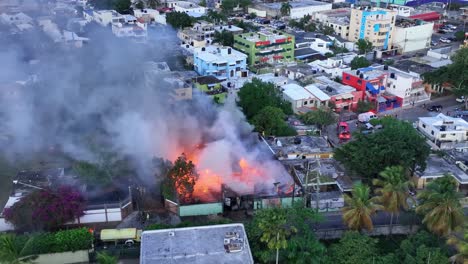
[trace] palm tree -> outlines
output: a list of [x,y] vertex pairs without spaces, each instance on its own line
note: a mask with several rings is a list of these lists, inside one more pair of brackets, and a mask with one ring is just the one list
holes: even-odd
[[294,227],[288,226],[287,215],[287,211],[283,209],[279,208],[273,208],[269,209],[265,209],[258,211],[256,217],[258,220],[258,228],[262,231],[262,235],[259,240],[266,243],[269,249],[276,250],[276,264],[279,260],[279,249],[283,249],[287,248],[288,244],[288,238],[290,234],[298,230]]
[[344,195],[345,205],[342,209],[344,222],[352,229],[359,230],[365,228],[368,230],[373,230],[373,225],[371,217],[374,215],[377,210],[381,210],[383,207],[376,203],[376,199],[370,197],[370,188],[362,183],[359,183],[354,185],[352,192],[352,197],[346,194]]
[[461,228],[460,232],[456,232],[452,233],[447,241],[448,244],[453,246],[457,249],[458,253],[450,258],[456,262],[454,263],[459,263],[463,264],[464,263],[468,263],[468,223],[465,223],[464,227],[462,228]]
[[0,263],[18,264],[25,263],[30,263],[36,256],[23,257],[23,250],[30,241],[32,241],[31,239],[27,239],[22,241],[15,235],[6,234],[0,236]]
[[408,198],[410,198],[409,192],[409,188],[412,184],[405,175],[405,171],[403,167],[399,166],[393,166],[385,168],[380,174],[383,179],[374,179],[373,182],[374,185],[379,187],[374,191],[379,195],[377,199],[381,205],[383,205],[385,211],[391,213],[389,229],[390,236],[392,232],[392,227],[394,214],[398,214],[401,208],[408,210]]
[[290,13],[290,11],[292,7],[290,3],[289,2],[285,2],[283,3],[282,4],[280,10],[281,15],[284,16],[288,16]]
[[97,255],[97,260],[99,264],[116,264],[118,262],[118,258],[115,256],[109,255],[108,253],[104,252],[98,252]]
[[451,175],[447,174],[439,178],[428,184],[426,189],[418,194],[418,198],[420,201],[420,205],[416,208],[416,212],[425,215],[422,222],[427,225],[428,229],[436,234],[445,236],[449,234],[463,223],[464,217],[460,201],[461,195],[456,191],[457,187],[457,182]]

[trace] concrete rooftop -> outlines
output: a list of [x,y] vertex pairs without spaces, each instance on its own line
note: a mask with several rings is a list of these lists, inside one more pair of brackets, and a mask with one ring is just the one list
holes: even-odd
[[[228,224],[226,225],[219,225],[169,229],[146,231],[142,233],[140,264],[198,264],[244,264],[254,263],[243,224]],[[237,241],[242,246],[240,252],[232,252],[228,253],[225,244],[226,236],[228,232],[235,232],[238,236]]]

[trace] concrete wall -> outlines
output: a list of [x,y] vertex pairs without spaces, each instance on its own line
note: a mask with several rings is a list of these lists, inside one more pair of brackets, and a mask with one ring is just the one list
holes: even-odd
[[185,205],[179,206],[179,216],[186,216],[205,215],[209,215],[221,213],[223,212],[223,204],[221,203],[206,203],[208,204],[203,204]]
[[399,52],[404,53],[411,52],[424,49],[430,46],[431,37],[433,32],[433,28],[434,24],[432,23],[427,23],[427,24],[411,27],[406,28],[398,27],[395,28],[393,40],[392,45],[399,48]]
[[42,264],[61,264],[84,263],[89,263],[89,257],[88,250],[81,250],[79,251],[71,252],[67,252],[48,254],[44,254],[38,255],[38,258],[33,261],[33,263]]
[[299,19],[307,15],[312,15],[313,13],[322,11],[331,10],[332,8],[332,4],[325,4],[325,3],[322,5],[315,5],[303,7],[293,8],[291,8],[290,13],[290,17],[293,19]]
[[[319,239],[334,239],[341,238],[346,231],[349,231],[349,229],[337,229],[323,230],[323,229],[315,232]],[[392,234],[413,234],[417,232],[420,226],[416,224],[412,226],[408,225],[394,225],[392,229]],[[385,225],[383,226],[374,226],[374,229],[371,231],[362,231],[362,233],[371,236],[389,235],[389,226]]]

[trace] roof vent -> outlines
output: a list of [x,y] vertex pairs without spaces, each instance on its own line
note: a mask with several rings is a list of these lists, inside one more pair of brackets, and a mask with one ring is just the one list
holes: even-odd
[[172,231],[168,233],[170,237],[171,235],[171,237],[175,236],[175,232],[172,232]]

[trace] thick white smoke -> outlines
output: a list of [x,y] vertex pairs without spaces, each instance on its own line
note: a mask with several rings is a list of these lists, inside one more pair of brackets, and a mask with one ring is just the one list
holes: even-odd
[[[158,75],[150,76],[145,66],[148,61],[167,61],[169,65],[178,65],[176,53],[165,49],[176,46],[176,32],[166,29],[155,33],[148,45],[140,45],[113,37],[106,28],[97,28],[89,35],[91,42],[80,49],[71,49],[56,43],[38,30],[19,36],[2,35],[0,42],[6,52],[0,52],[0,60],[4,64],[0,73],[0,85],[1,89],[34,74],[39,81],[16,86],[19,95],[13,98],[3,95],[0,106],[1,132],[9,138],[0,142],[4,154],[19,154],[23,157],[48,149],[57,144],[73,159],[95,161],[96,157],[88,139],[98,139],[119,154],[130,156],[140,169],[141,178],[151,182],[155,180],[150,163],[153,157],[160,157],[174,161],[183,150],[201,143],[206,143],[205,148],[199,153],[198,170],[210,169],[222,178],[222,182],[229,183],[234,191],[241,193],[252,189],[254,185],[263,184],[273,190],[273,182],[292,183],[281,166],[266,157],[249,135],[252,129],[234,103],[219,108],[203,95],[195,93],[192,101],[170,101],[166,86]],[[241,181],[235,177],[236,167],[240,159],[245,159],[248,164],[259,168],[264,172],[262,177]],[[40,61],[33,67],[29,64],[31,60]]]

